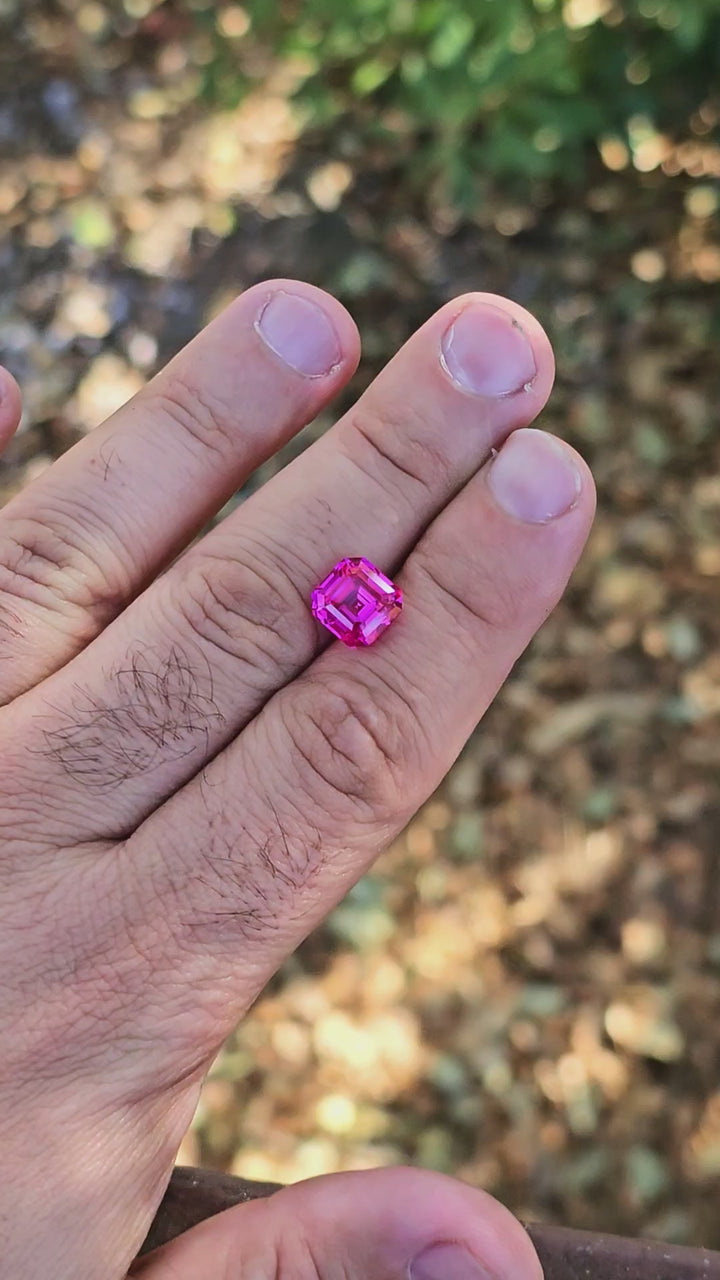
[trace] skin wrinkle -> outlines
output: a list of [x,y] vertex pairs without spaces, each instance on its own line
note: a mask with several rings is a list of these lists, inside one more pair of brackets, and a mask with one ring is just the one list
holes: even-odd
[[164,663],[150,652],[130,654],[126,665],[109,674],[106,686],[113,691],[109,698],[99,698],[78,686],[72,712],[51,708],[61,723],[43,730],[44,747],[33,749],[52,758],[71,779],[95,791],[110,791],[167,761],[185,758],[200,747],[207,751],[211,728],[225,720],[214,698],[212,672],[207,662],[202,676],[179,645],[173,645]]
[[[102,510],[85,503],[81,513],[71,509],[70,503],[59,494],[52,494],[48,503],[44,523],[20,514],[13,518],[3,540],[3,563],[13,574],[40,585],[55,587],[58,573],[76,589],[79,603],[83,603],[80,592],[87,589],[88,568],[93,576],[93,595],[98,584],[110,592],[116,590],[105,583],[109,566],[94,561],[87,551],[97,536],[103,534],[106,528]],[[125,575],[126,568],[118,556],[114,567]]]
[[[411,763],[420,762],[420,754],[413,741],[416,713],[402,688],[384,687],[385,698],[376,698],[375,691],[382,678],[377,671],[348,683],[339,671],[327,671],[321,680],[309,673],[303,682],[302,695],[291,702],[281,701],[280,712],[284,729],[297,754],[297,765],[305,794],[323,809],[339,814],[346,813],[354,820],[365,813],[380,815],[394,812],[403,793],[402,778]],[[408,732],[406,723],[409,715],[414,731]]]
[[237,945],[238,937],[252,940],[275,936],[280,922],[292,922],[304,914],[308,892],[321,874],[328,860],[327,846],[319,831],[304,821],[291,833],[269,796],[264,802],[272,815],[272,821],[263,823],[263,829],[254,833],[246,821],[230,832],[222,821],[212,822],[202,849],[196,850],[180,883],[178,898],[191,909],[181,917],[181,929],[197,942],[206,937],[218,942],[218,927],[229,926],[230,945]]
[[[22,637],[22,631],[20,627],[20,618],[18,614],[9,609],[4,602],[0,609],[0,632],[6,635],[17,639]],[[9,655],[3,652],[0,647],[0,660],[7,659]]]
[[[26,966],[19,981],[16,975],[12,999],[16,1006],[12,1055],[6,1058],[2,1066],[3,1087],[12,1081],[30,1080],[55,1085],[61,1077],[69,1075],[88,1080],[107,1055],[110,1042],[116,1038],[123,1013],[122,995],[126,988],[126,960],[118,945],[120,937],[111,929],[102,913],[93,935],[86,934],[86,920],[75,904],[68,901],[66,886],[53,883],[43,915],[34,912],[34,946],[31,954],[26,952]],[[30,898],[25,901],[26,912],[16,914],[16,922],[4,921],[7,953],[3,958],[7,964],[12,946],[20,946],[27,933]],[[64,924],[60,934],[56,922],[60,911],[64,912]]]
[[414,565],[415,573],[424,574],[429,582],[436,599],[442,600],[444,611],[455,619],[459,634],[471,633],[475,639],[475,632],[478,626],[493,635],[514,629],[519,609],[515,597],[504,598],[500,586],[490,602],[483,601],[482,612],[475,605],[471,606],[466,595],[452,586],[450,573],[439,572],[434,562],[427,556]]
[[[452,468],[447,450],[432,442],[425,417],[406,406],[393,417],[386,413],[382,416],[358,402],[348,417],[343,442],[346,456],[365,473],[365,459],[360,463],[358,452],[358,441],[371,452],[370,474],[387,476],[394,486],[400,486],[410,502],[414,503],[418,489],[422,498],[436,500],[438,475],[447,477],[449,489],[453,487]],[[420,427],[419,433],[413,432],[412,427],[416,422]]]
[[[50,624],[74,624],[79,649],[94,637],[98,625],[103,626],[117,612],[128,592],[122,581],[126,575],[120,559],[116,558],[112,571],[96,563],[88,556],[85,543],[77,538],[76,530],[58,507],[46,515],[47,525],[41,528],[28,517],[18,517],[5,535],[0,553],[0,595],[4,606],[9,599],[48,612]],[[85,534],[91,538],[98,531],[88,509],[84,512]],[[10,657],[16,658],[17,649],[13,646]],[[25,640],[25,636],[17,631],[15,638]]]
[[[107,846],[107,858],[79,864],[69,885],[67,866],[53,887],[54,909],[44,912],[48,925],[36,933],[32,972],[23,972],[23,981],[16,984],[15,1001],[19,997],[13,1060],[4,1064],[12,1077],[54,1083],[67,1076],[96,1081],[108,1070],[122,1083],[127,1070],[137,1075],[137,1101],[158,1083],[158,1058],[148,1048],[177,1034],[177,1056],[185,1069],[191,1057],[194,1071],[207,1060],[207,1049],[200,1055],[197,1045],[198,1024],[203,1020],[203,997],[198,991],[197,1013],[186,1033],[179,1031],[188,986],[178,980],[169,934],[158,921],[133,914],[109,871],[119,871],[120,847]],[[205,1045],[218,1041],[223,1005],[217,1007],[218,982],[207,993],[206,1031],[200,1042]],[[266,932],[272,914],[267,909],[256,933]],[[88,915],[82,903],[103,903],[105,907]],[[64,921],[60,939],[51,919],[59,917],[59,907]],[[43,1018],[37,1018],[38,991],[42,991]],[[139,1071],[139,1054],[147,1058],[147,1071]],[[121,1039],[124,1052],[116,1052]]]
[[226,557],[205,558],[195,565],[192,576],[187,574],[184,585],[185,593],[178,606],[185,623],[202,649],[209,647],[214,657],[228,658],[265,672],[268,656],[272,673],[278,672],[278,678],[292,660],[295,627],[287,622],[299,615],[289,600],[288,579],[272,573],[258,558],[244,562]]
[[234,416],[230,407],[219,399],[212,396],[200,381],[189,380],[183,372],[167,368],[159,385],[152,392],[155,405],[179,428],[186,443],[192,441],[193,448],[201,448],[204,454],[215,455],[220,465],[227,465],[228,450],[234,424]]

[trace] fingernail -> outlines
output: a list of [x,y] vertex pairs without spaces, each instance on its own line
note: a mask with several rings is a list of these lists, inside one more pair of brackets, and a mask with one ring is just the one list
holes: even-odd
[[514,431],[489,467],[488,482],[498,504],[513,517],[524,522],[541,524],[553,520],[571,509],[576,503],[582,488],[581,475],[568,449],[555,438],[537,429],[525,428]]
[[295,371],[310,377],[318,377],[329,374],[339,363],[342,355],[339,340],[330,319],[322,308],[305,297],[279,290],[266,303],[256,322],[256,330],[270,349]]
[[493,1280],[492,1274],[464,1247],[454,1243],[443,1243],[428,1247],[413,1260],[409,1267],[409,1280]]
[[520,391],[528,386],[536,376],[537,370],[531,344],[519,324],[500,308],[486,303],[475,303],[463,310],[444,334],[441,345],[441,362],[449,375],[462,388],[475,394],[493,397],[501,397]]

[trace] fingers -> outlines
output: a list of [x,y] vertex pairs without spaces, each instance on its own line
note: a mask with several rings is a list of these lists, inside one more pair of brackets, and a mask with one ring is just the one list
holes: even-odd
[[148,977],[155,988],[151,1003],[163,1010],[161,1038],[154,1029],[155,1017],[138,1008],[138,1032],[150,1047],[145,1070],[168,1079],[220,1042],[291,951],[322,920],[439,783],[527,643],[557,601],[586,539],[594,508],[594,489],[586,465],[568,446],[535,430],[520,430],[432,524],[398,578],[406,595],[403,614],[373,649],[351,651],[333,644],[292,684],[279,691],[235,742],[143,824],[121,853],[111,852],[103,872],[124,889],[124,917],[136,950],[154,956],[152,972],[135,969],[146,1003]]
[[342,421],[194,548],[98,639],[79,664],[71,664],[40,691],[41,714],[33,728],[42,732],[34,765],[44,795],[50,790],[82,820],[80,838],[117,835],[130,829],[241,730],[277,688],[303,669],[329,637],[314,624],[308,605],[311,590],[341,555],[362,553],[389,570],[403,559],[430,522],[511,430],[533,419],[547,399],[554,368],[548,340],[536,321],[515,304],[487,295],[472,295],[447,305],[416,334]]
[[[338,302],[311,285],[276,280],[250,289],[204,330],[140,394],[21,493],[0,513],[0,615],[13,623],[3,638],[0,702],[9,700],[60,666],[87,644],[194,535],[258,466],[316,414],[350,376],[357,362],[359,341],[354,323]],[[11,416],[17,399],[11,387],[8,400]],[[0,446],[5,419],[0,403]]]
[[505,1208],[483,1192],[438,1174],[407,1168],[392,1168],[319,1177],[284,1188],[267,1199],[237,1206],[205,1222],[137,1264],[130,1274],[149,1280],[265,1280],[281,1275],[291,1280],[467,1280],[542,1280],[541,1266],[526,1232]]
[[0,366],[0,453],[3,450],[19,426],[22,409],[21,395],[20,390],[14,378],[4,367]]

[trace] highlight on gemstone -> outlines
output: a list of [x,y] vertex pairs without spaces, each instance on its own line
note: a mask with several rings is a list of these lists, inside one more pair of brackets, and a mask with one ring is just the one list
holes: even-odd
[[399,614],[403,604],[402,590],[365,557],[341,559],[325,579],[313,591],[311,604],[313,615],[337,638],[351,648],[371,645]]

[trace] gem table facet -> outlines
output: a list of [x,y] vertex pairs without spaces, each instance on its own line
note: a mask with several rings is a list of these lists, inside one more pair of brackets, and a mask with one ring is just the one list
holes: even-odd
[[337,638],[351,648],[371,645],[399,614],[403,603],[402,592],[388,577],[364,557],[345,558],[338,562],[330,573],[313,591],[311,608],[314,616]]

